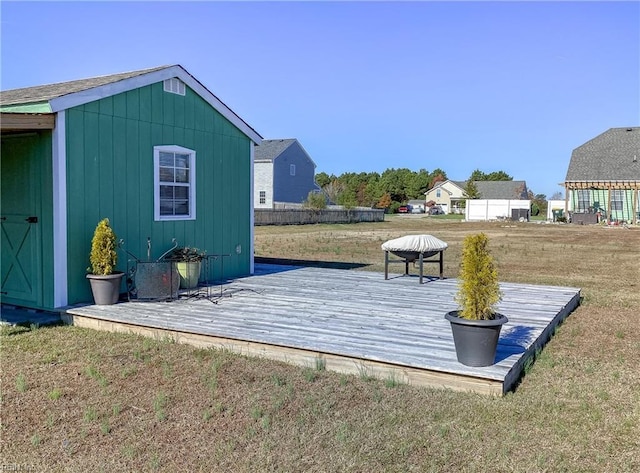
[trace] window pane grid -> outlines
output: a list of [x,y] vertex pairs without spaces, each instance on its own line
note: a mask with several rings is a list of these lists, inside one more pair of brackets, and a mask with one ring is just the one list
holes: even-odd
[[578,199],[577,206],[577,210],[580,211],[586,211],[590,206],[591,205],[590,200],[590,194],[589,190],[578,190],[577,193],[577,201]]
[[624,192],[625,191],[619,190],[614,190],[612,191],[611,192],[611,210],[616,210],[621,211],[623,210]]

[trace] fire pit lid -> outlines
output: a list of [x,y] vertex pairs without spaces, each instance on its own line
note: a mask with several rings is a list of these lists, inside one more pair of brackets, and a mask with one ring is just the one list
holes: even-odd
[[441,251],[447,248],[448,244],[431,235],[422,234],[424,235],[409,235],[395,239],[389,240],[381,245],[382,250],[394,252],[409,252],[424,253],[437,251]]

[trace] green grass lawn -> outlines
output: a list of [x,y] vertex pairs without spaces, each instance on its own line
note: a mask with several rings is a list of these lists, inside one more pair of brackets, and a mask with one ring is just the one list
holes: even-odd
[[431,233],[449,243],[445,276],[456,276],[461,241],[467,233],[483,230],[489,235],[502,280],[582,287],[583,303],[560,327],[533,364],[529,364],[517,389],[501,398],[403,385],[392,379],[376,380],[366,375],[348,376],[326,371],[321,365],[302,368],[263,359],[244,357],[220,350],[204,350],[163,340],[70,327],[3,327],[0,425],[2,468],[22,468],[14,471],[85,471],[362,472],[640,472],[640,357],[638,250],[640,231],[586,226],[468,223],[428,218],[394,218],[379,224],[261,227],[256,230],[256,254],[277,257],[282,250],[291,258],[364,263],[369,271],[381,268],[380,242],[408,233]]

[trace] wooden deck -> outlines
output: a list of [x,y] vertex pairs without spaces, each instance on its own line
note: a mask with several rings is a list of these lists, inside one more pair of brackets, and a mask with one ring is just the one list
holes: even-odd
[[502,329],[495,366],[479,368],[468,367],[457,362],[449,322],[444,319],[445,313],[456,308],[453,298],[457,288],[455,279],[431,279],[420,286],[417,276],[392,275],[387,281],[382,273],[362,271],[274,265],[256,265],[255,275],[203,290],[199,293],[210,297],[185,297],[169,302],[130,302],[107,306],[88,306],[68,308],[65,317],[69,323],[101,330],[132,332],[155,337],[173,337],[176,341],[202,346],[223,347],[242,354],[279,360],[310,367],[323,366],[328,370],[394,379],[401,382],[500,395],[512,390],[521,375],[526,360],[548,341],[556,326],[578,306],[580,297],[578,288],[501,283],[504,298],[497,309],[510,319]]

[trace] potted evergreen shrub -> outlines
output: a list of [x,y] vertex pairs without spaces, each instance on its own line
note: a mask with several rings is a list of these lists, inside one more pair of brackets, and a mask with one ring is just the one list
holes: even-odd
[[107,305],[114,304],[118,301],[120,292],[120,287],[124,272],[114,271],[117,263],[117,239],[115,234],[109,223],[109,219],[105,218],[97,224],[92,241],[89,272],[86,276],[89,280],[92,290],[94,300],[97,305]]
[[445,318],[450,321],[455,344],[458,361],[469,366],[488,366],[494,364],[498,340],[502,325],[508,321],[507,317],[496,312],[495,307],[502,297],[499,286],[497,270],[488,247],[489,240],[485,233],[468,235],[463,242],[461,266],[456,301],[461,309],[446,314]]
[[176,267],[180,276],[180,287],[184,289],[191,289],[197,287],[201,270],[201,261],[207,256],[205,252],[193,247],[177,247],[170,251],[165,258],[171,261],[175,262]]

